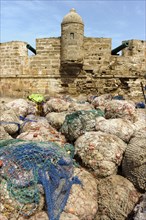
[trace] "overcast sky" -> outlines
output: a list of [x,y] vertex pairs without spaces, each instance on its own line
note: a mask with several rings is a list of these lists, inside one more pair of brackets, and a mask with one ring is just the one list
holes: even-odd
[[30,44],[35,47],[35,38],[59,37],[61,34],[61,27],[60,25],[64,16],[68,13],[71,8],[75,8],[77,12],[82,18],[84,22],[85,28],[84,35],[87,37],[99,37],[112,38],[112,43],[113,47],[119,46],[123,40],[135,39],[144,40],[146,39],[146,32],[145,28],[146,18],[146,0],[105,0],[107,1],[101,0],[59,0],[61,1],[53,0],[1,0],[1,42],[15,41],[15,40],[28,42]]

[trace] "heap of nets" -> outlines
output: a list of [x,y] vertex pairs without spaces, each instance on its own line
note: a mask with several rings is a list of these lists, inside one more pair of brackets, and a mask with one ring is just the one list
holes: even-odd
[[[1,163],[0,172],[0,179],[5,179],[7,183],[7,189],[9,193],[10,197],[18,201],[21,207],[23,205],[32,203],[37,206],[39,202],[40,196],[39,189],[38,185],[42,184],[45,193],[46,203],[48,214],[50,220],[58,220],[66,204],[73,183],[79,184],[80,182],[77,177],[73,177],[73,165],[72,160],[67,152],[56,144],[51,142],[37,142],[17,140],[12,140],[0,141],[0,159]],[[27,213],[20,213],[24,215]]]
[[70,114],[66,115],[65,120],[60,130],[62,134],[64,134],[67,139],[71,141],[77,140],[76,139],[87,131],[91,131],[95,130],[95,121],[97,117],[102,116],[104,117],[104,112],[99,109],[95,110],[89,110],[83,111],[85,110],[77,111],[76,111]]
[[[135,205],[138,201],[140,196],[140,194],[135,188],[131,182],[125,178],[119,175],[112,175],[108,177],[100,179],[97,180],[97,189],[98,205],[98,209],[95,220],[133,220],[130,215]],[[143,220],[145,219],[140,219]]]

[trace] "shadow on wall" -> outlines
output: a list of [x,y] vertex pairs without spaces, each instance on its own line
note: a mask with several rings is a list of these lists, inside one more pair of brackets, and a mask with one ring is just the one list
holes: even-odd
[[65,92],[74,85],[76,84],[74,83],[77,77],[80,75],[82,68],[83,67],[75,65],[71,64],[73,65],[66,65],[62,67],[62,65],[60,70],[61,82],[61,86],[63,87],[63,91]]

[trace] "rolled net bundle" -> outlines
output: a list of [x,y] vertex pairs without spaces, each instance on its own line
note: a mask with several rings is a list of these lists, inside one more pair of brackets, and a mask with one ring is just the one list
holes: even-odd
[[11,135],[14,134],[19,131],[20,127],[20,121],[18,117],[13,109],[8,110],[4,111],[0,118],[1,120],[0,124],[2,125],[7,133]]
[[[37,213],[33,216],[28,219],[30,220],[49,220],[47,213],[45,211],[41,211]],[[21,217],[17,220],[26,220],[26,218],[22,217]]]
[[58,112],[67,111],[69,107],[70,104],[71,103],[60,98],[50,98],[50,100],[45,103],[44,109],[45,113],[52,111],[51,112],[55,111],[53,112]]
[[128,143],[134,132],[134,126],[132,122],[126,119],[118,118],[114,119],[110,119],[106,120],[106,119],[102,117],[98,117],[97,119],[96,117],[96,128],[97,132],[99,130],[108,133],[113,134],[117,136],[123,140],[124,141]]
[[81,219],[76,216],[76,215],[69,213],[63,212],[60,218],[60,220],[79,220]]
[[13,109],[17,114],[18,115],[22,116],[26,116],[28,112],[28,108],[29,106],[28,102],[24,99],[18,99],[14,100],[10,102],[9,101],[6,105],[9,109]]
[[145,127],[142,127],[138,129],[136,129],[133,135],[134,138],[145,138],[146,140],[146,124]]
[[96,108],[100,108],[101,110],[105,110],[105,104],[106,102],[111,100],[112,99],[112,95],[110,94],[104,94],[100,96],[91,97],[91,101],[92,105]]
[[8,220],[8,218],[4,216],[0,213],[0,219],[3,220]]
[[141,136],[145,136],[146,138],[146,109],[136,109],[136,121],[134,123],[135,130],[134,135],[134,137],[139,136],[139,137]]
[[[35,215],[29,218],[29,220],[49,220],[47,213],[45,211],[41,211],[35,214]],[[70,213],[71,214],[63,212],[61,215],[59,220],[80,220],[78,217]],[[21,217],[17,220],[26,220],[26,218],[22,217]],[[8,220],[6,219],[1,219],[4,220]]]
[[100,110],[91,110],[87,111],[77,111],[67,115],[63,124],[60,130],[65,136],[65,137],[71,141],[77,140],[76,139],[87,131],[91,131],[95,130],[95,121],[96,117],[103,116],[104,116],[104,113]]
[[78,138],[75,142],[75,154],[77,154],[81,160],[84,166],[86,166],[96,177],[101,178],[109,176],[117,173],[118,166],[120,165],[123,157],[123,153],[124,153],[127,146],[127,144],[115,135],[104,133],[106,132],[96,131],[90,131],[92,132],[87,132],[83,135]]
[[134,209],[133,214],[133,220],[145,220],[146,218],[146,193],[144,193],[140,198]]
[[133,210],[136,203],[138,202],[140,195],[134,187],[132,183],[130,181],[123,177],[119,175],[112,175],[112,176],[99,180],[97,184],[97,188],[98,206],[98,211],[95,220],[122,220],[129,219],[128,216],[132,211]]
[[[32,101],[28,100],[27,103],[28,101],[28,105],[27,116],[30,115],[37,115],[38,114],[37,105],[37,104]],[[42,106],[44,105],[43,103]]]
[[72,102],[69,107],[68,111],[71,112],[85,110],[83,111],[92,110],[94,109],[93,105],[88,102],[78,103],[80,102]]
[[139,189],[140,190],[145,191],[146,189],[146,138],[144,137],[135,137],[131,139],[126,149],[122,163],[122,171],[123,175],[133,183],[135,187]]
[[12,139],[12,137],[7,133],[2,125],[0,125],[0,140],[7,139]]
[[[24,218],[25,219],[30,217],[31,216],[35,215],[35,214],[43,209],[45,203],[43,194],[39,193],[39,200],[37,204],[33,203],[35,202],[29,203],[23,203],[23,204],[10,195],[9,191],[8,190],[8,185],[6,180],[4,179],[3,178],[0,182],[0,199],[1,197],[0,206],[0,213],[8,220],[14,219],[18,219],[19,216],[23,216]],[[28,187],[28,198],[30,195],[31,190],[32,192],[32,187]],[[3,218],[1,219],[3,220]],[[39,185],[38,186],[39,188]],[[31,195],[32,197],[32,194]]]
[[60,129],[64,121],[67,114],[70,114],[67,112],[51,112],[47,114],[46,117],[50,125],[53,125],[51,126],[58,130]]
[[7,107],[5,102],[3,101],[4,102],[0,102],[0,116],[4,111],[8,110],[8,107]]
[[44,117],[37,116],[33,115],[28,115],[27,117],[23,118],[22,117],[23,122],[21,126],[20,133],[28,131],[35,131],[40,129],[40,127],[44,127],[49,128],[51,127],[46,118]]
[[140,121],[142,121],[146,120],[146,109],[136,109],[136,121],[142,120]]
[[132,101],[120,100],[112,100],[105,103],[105,118],[109,119],[110,118],[124,118],[132,121],[133,123],[135,120],[136,116],[136,112],[135,105]]
[[20,133],[21,134],[17,136],[17,139],[29,140],[38,141],[49,141],[54,142],[60,145],[61,146],[63,146],[66,141],[65,136],[63,135],[54,128],[49,124],[47,119],[43,117],[26,117],[24,122],[21,127]]
[[[20,214],[28,216],[32,214],[32,210],[39,205],[41,197],[40,192],[41,190],[39,186],[41,185],[45,194],[46,203],[49,220],[59,220],[60,215],[64,208],[68,199],[71,187],[72,187],[73,183],[80,183],[77,177],[73,177],[73,164],[71,159],[67,152],[54,143],[48,142],[27,142],[19,140],[9,140],[8,142],[2,141],[0,148],[0,161],[2,161],[2,165],[0,169],[0,175],[1,181],[6,181],[8,194],[13,199],[17,202],[17,208]],[[23,210],[22,206],[28,205],[27,211]],[[29,210],[29,204],[33,205],[33,209],[31,205]]]
[[[89,173],[89,172],[82,168],[75,168],[74,170],[74,174],[78,176],[81,181],[82,185],[73,185],[69,196],[68,201],[64,209],[64,212],[70,216],[70,214],[74,215],[74,217],[78,217],[80,220],[87,219],[94,219],[98,208],[97,205],[97,184],[96,180],[93,176],[93,175]],[[63,212],[61,215],[62,218],[63,214]]]
[[54,134],[50,133],[50,131],[48,129],[44,128],[42,128],[41,131],[30,131],[21,133],[18,137],[17,135],[17,139],[27,140],[30,141],[39,141],[43,142],[46,141],[50,141],[54,143],[58,144],[58,145],[63,147],[63,146],[66,142],[66,140],[64,136],[59,133],[59,132]]

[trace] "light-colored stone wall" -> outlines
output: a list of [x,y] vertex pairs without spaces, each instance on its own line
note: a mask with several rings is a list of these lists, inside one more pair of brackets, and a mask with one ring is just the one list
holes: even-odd
[[36,74],[41,75],[48,75],[52,76],[59,75],[60,63],[60,38],[43,38],[41,39],[37,39],[36,42],[36,55],[30,58],[30,68],[34,70],[36,70]]
[[10,42],[2,43],[0,44],[0,48],[1,56],[4,57],[26,57],[28,55],[26,46],[27,44],[26,42],[18,41],[14,41]]
[[145,55],[146,57],[146,41],[140,40],[136,40],[133,39],[128,41],[129,42],[129,46],[123,50],[122,55],[125,56],[131,56],[144,58]]
[[83,69],[88,72],[90,73],[91,72],[97,73],[99,74],[101,69],[107,69],[109,64],[109,62],[111,55],[111,39],[109,38],[86,38],[88,37],[84,38],[84,64]]
[[140,40],[130,40],[129,45],[130,49],[126,48],[122,51],[122,55],[111,55],[111,38],[92,38],[84,37],[83,49],[84,55],[83,66],[81,70],[76,72],[74,68],[69,70],[65,73],[61,71],[61,54],[61,38],[44,38],[36,40],[36,55],[28,56],[28,53],[25,42],[10,42],[1,44],[1,87],[1,96],[24,97],[32,93],[53,94],[58,93],[71,94],[75,96],[81,94],[93,94],[98,95],[109,92],[115,95],[122,95],[136,101],[141,101],[143,98],[140,82],[142,82],[145,86],[146,67],[145,62],[146,56],[145,52],[146,50],[145,43]]
[[3,76],[12,76],[21,75],[23,71],[23,67],[24,67],[27,61],[26,61],[28,56],[28,52],[26,46],[27,43],[19,41],[11,41],[13,42],[1,43],[0,46],[0,75]]
[[60,93],[61,90],[60,85],[60,80],[58,80],[54,78],[48,78],[47,76],[39,77],[28,76],[24,77],[23,76],[21,77],[16,77],[18,78],[13,77],[9,77],[5,78],[6,77],[1,78],[1,95],[2,97],[6,96],[11,97],[22,97],[24,98],[33,93],[50,94],[54,95],[55,94]]

